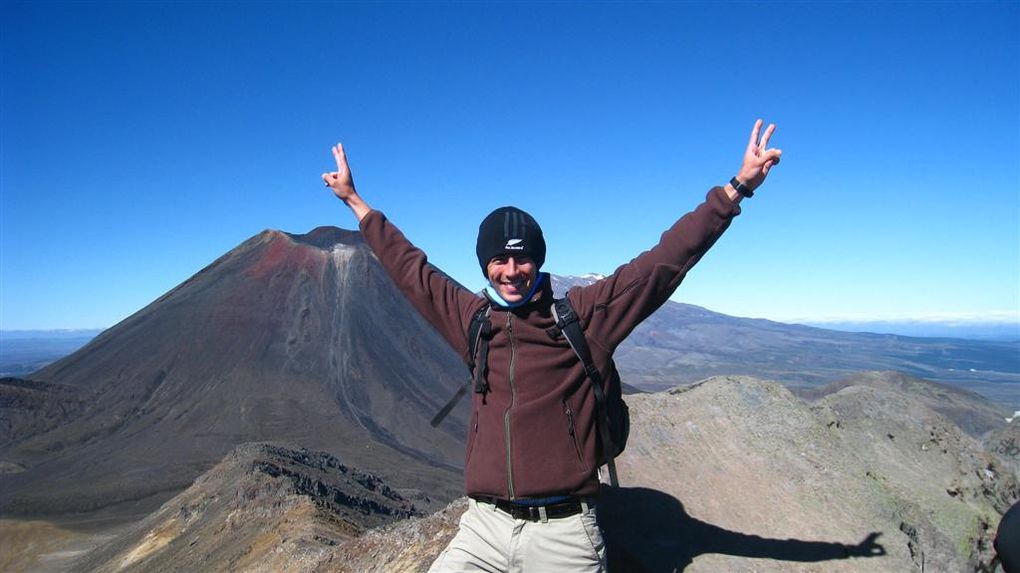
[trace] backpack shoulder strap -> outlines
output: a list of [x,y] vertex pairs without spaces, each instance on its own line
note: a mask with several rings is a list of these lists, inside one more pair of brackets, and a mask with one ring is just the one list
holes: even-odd
[[609,471],[610,483],[613,487],[618,486],[618,481],[614,458],[619,451],[610,434],[610,426],[607,402],[601,374],[595,365],[578,317],[568,300],[564,297],[553,301],[552,313],[556,323],[556,327],[560,330],[583,365],[586,374],[592,385],[592,389],[595,397],[597,410],[596,421]]
[[474,315],[469,330],[469,360],[468,365],[473,375],[474,387],[474,392],[484,394],[490,390],[487,379],[489,341],[491,334],[491,322],[490,318],[491,306],[487,304]]
[[571,347],[580,360],[588,377],[593,379],[597,377],[601,380],[601,376],[594,364],[591,354],[578,317],[566,297],[554,300],[552,311],[557,327],[566,338]]
[[491,305],[486,305],[481,308],[473,315],[468,331],[468,367],[473,373],[476,366],[476,357],[480,338],[484,335],[488,335],[491,328],[491,324],[489,317],[491,310]]
[[490,319],[491,305],[486,304],[473,315],[468,331],[468,366],[473,375],[465,384],[460,387],[447,403],[430,421],[431,427],[436,427],[445,419],[467,391],[469,387],[474,383],[476,393],[486,393],[489,389],[486,376],[488,348],[488,340],[491,333],[491,323]]

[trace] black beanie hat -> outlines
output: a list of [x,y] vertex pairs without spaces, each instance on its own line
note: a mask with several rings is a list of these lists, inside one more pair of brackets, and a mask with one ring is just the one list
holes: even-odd
[[543,265],[546,253],[546,246],[541,228],[532,216],[520,209],[506,205],[495,210],[486,217],[480,225],[476,248],[476,252],[483,274],[488,278],[487,265],[492,258],[502,255],[526,255],[532,259],[538,269]]

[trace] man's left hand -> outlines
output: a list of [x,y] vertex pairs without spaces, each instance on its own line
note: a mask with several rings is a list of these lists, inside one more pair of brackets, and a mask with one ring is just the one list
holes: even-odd
[[780,162],[782,151],[774,148],[767,148],[768,142],[775,129],[775,124],[770,124],[761,135],[762,120],[758,119],[754,124],[745,153],[742,166],[737,175],[737,179],[752,191],[761,185],[772,167]]

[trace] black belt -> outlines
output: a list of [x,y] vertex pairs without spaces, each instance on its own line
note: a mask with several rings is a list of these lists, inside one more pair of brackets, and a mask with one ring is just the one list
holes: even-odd
[[[580,498],[572,498],[562,502],[541,506],[534,506],[518,504],[505,500],[484,496],[471,496],[478,502],[494,505],[498,509],[508,514],[514,518],[530,521],[538,521],[542,519],[540,508],[544,508],[546,519],[564,518],[581,513],[583,509]],[[588,501],[589,508],[594,505],[594,501]]]

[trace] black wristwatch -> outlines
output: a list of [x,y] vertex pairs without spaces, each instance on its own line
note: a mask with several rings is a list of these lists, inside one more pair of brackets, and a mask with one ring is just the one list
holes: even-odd
[[742,196],[746,198],[753,197],[754,192],[747,186],[743,183],[739,181],[735,176],[730,181],[730,183],[737,192]]

